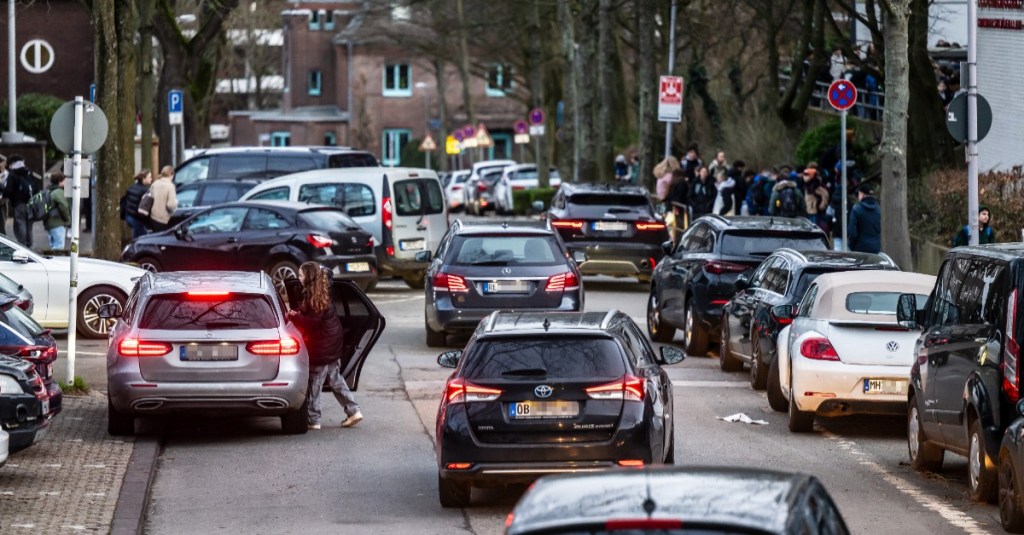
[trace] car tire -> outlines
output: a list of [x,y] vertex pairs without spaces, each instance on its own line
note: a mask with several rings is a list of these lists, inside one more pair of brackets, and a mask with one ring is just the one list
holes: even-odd
[[447,508],[463,508],[469,506],[471,502],[471,487],[469,484],[442,478],[439,473],[438,478],[438,484],[439,500],[442,507]]
[[424,289],[425,285],[425,272],[418,272],[415,274],[408,274],[403,276],[403,279],[407,286],[412,289]]
[[139,258],[135,263],[141,268],[151,272],[159,272],[163,270],[162,265],[157,259],[151,256],[144,256]]
[[108,397],[108,415],[107,413],[108,434],[112,436],[129,436],[134,434],[135,430],[135,420],[134,416],[117,411]]
[[436,331],[431,328],[429,324],[425,320],[424,324],[426,335],[426,345],[431,348],[435,348],[444,347],[447,341],[446,331]]
[[811,432],[813,429],[815,414],[812,412],[800,410],[797,406],[792,387],[792,379],[790,382],[790,399],[788,405],[788,414],[789,418],[788,427],[791,432],[796,433],[804,433]]
[[126,295],[117,288],[107,286],[97,286],[86,289],[77,297],[77,310],[76,327],[79,334],[86,338],[95,339],[105,339],[117,320],[100,318],[98,314],[99,307],[103,305],[116,302],[123,308],[126,301]]
[[671,436],[667,448],[664,464],[669,465],[675,465],[674,434],[674,429],[671,433]]
[[788,403],[781,389],[781,380],[778,360],[778,356],[772,363],[768,371],[767,386],[767,398],[772,409],[777,412],[786,412],[788,409]]
[[989,503],[994,502],[997,495],[998,475],[996,470],[988,469],[988,460],[982,428],[979,418],[974,418],[971,422],[969,430],[968,480],[971,500],[978,502]]
[[308,429],[307,412],[308,414],[308,400],[304,400],[303,404],[296,410],[280,416],[282,427],[282,433],[289,435],[298,435],[307,433]]
[[750,385],[755,390],[765,390],[767,385],[767,372],[760,348],[759,337],[752,337],[752,351],[750,366]]
[[1012,533],[1024,533],[1024,506],[1022,506],[1022,495],[1016,477],[1016,470],[1010,452],[1003,449],[1000,454],[999,471],[998,502],[1002,526],[1005,531]]
[[690,356],[706,356],[708,347],[708,336],[706,332],[696,324],[696,319],[693,312],[693,307],[691,303],[687,302],[684,314],[685,324],[683,329],[685,338],[684,345],[685,352]]
[[723,324],[721,334],[719,362],[721,371],[732,372],[742,371],[743,363],[733,355],[729,341],[730,337],[727,321],[723,320]]
[[647,312],[647,327],[648,333],[652,341],[663,343],[671,343],[676,333],[676,328],[665,322],[658,307],[658,300],[656,292],[652,291],[649,297]]
[[911,397],[909,401],[908,420],[908,452],[911,466],[915,469],[921,471],[939,471],[942,467],[944,456],[944,450],[936,445],[927,442],[923,429],[923,425],[915,397]]

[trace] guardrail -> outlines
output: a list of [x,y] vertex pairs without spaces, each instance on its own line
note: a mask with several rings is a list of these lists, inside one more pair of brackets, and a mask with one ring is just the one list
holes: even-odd
[[[871,91],[858,87],[858,97],[857,104],[850,110],[851,114],[866,120],[881,121],[884,110],[885,94],[881,91]],[[834,111],[827,99],[827,92],[830,84],[818,80],[815,85],[808,107],[828,111]],[[779,73],[780,93],[784,92],[791,79],[791,75],[787,73]]]

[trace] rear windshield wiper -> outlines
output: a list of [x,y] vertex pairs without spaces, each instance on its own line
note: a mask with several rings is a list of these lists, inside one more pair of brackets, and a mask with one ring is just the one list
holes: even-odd
[[520,369],[515,369],[502,372],[502,376],[508,376],[512,375],[519,376],[547,376],[547,370],[542,368],[522,368]]

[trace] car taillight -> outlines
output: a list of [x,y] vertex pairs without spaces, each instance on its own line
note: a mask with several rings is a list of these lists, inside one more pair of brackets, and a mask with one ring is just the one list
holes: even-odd
[[622,378],[609,383],[585,388],[584,390],[591,399],[643,401],[645,386],[644,380],[626,373]]
[[1019,346],[1016,340],[1016,307],[1018,291],[1015,287],[1009,295],[1006,310],[1007,321],[1005,331],[1005,339],[1002,363],[1003,380],[1002,387],[1007,396],[1011,401],[1015,402],[1020,398],[1019,369]]
[[460,191],[464,188],[460,185],[457,185],[452,187],[452,191]]
[[502,394],[502,390],[498,389],[479,386],[468,382],[461,378],[457,378],[449,381],[446,386],[445,392],[445,396],[449,404],[484,401],[495,401]]
[[382,201],[382,222],[384,227],[390,232],[393,228],[393,214],[391,198],[386,196]]
[[514,191],[522,191],[526,189],[526,187],[524,186],[518,185],[514,185],[510,188]]
[[572,229],[581,230],[585,222],[577,220],[553,220],[551,223],[552,227],[562,229]]
[[734,273],[738,273],[743,272],[749,269],[748,266],[717,260],[709,260],[704,262],[704,270],[711,274]]
[[775,313],[774,309],[769,309],[769,313],[771,317],[775,320],[777,324],[781,326],[790,325],[793,321],[793,317],[786,317],[780,316]]
[[169,343],[145,341],[132,338],[126,338],[121,340],[118,346],[118,351],[121,356],[130,357],[157,357],[165,355],[171,352],[172,347]]
[[576,274],[572,272],[566,272],[550,277],[546,284],[545,291],[550,292],[556,292],[579,289],[579,280]]
[[488,189],[486,184],[482,181],[481,181],[477,183],[477,188],[479,192],[484,192]]
[[802,356],[811,360],[838,361],[840,360],[836,351],[830,342],[825,338],[816,337],[804,340],[801,345],[800,351]]
[[246,349],[249,353],[266,356],[287,355],[295,355],[299,353],[299,343],[294,337],[284,337],[279,340],[274,340],[250,342],[246,345]]
[[31,301],[27,300],[20,300],[15,304],[24,311],[28,311],[28,310],[31,305]]
[[334,244],[333,239],[324,235],[311,233],[307,235],[306,239],[308,243],[314,247],[319,248],[327,248]]
[[463,293],[469,291],[466,280],[461,276],[440,272],[433,276],[433,285],[435,290],[446,291],[457,293]]
[[664,223],[656,222],[637,222],[635,225],[637,230],[642,231],[662,230],[666,229],[666,225]]

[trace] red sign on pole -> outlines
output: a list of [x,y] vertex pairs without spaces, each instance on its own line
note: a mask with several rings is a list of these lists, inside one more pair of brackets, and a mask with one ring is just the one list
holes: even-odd
[[837,111],[845,111],[853,107],[857,101],[857,89],[852,83],[846,80],[841,79],[833,82],[828,89],[828,101]]
[[666,122],[680,122],[682,118],[683,90],[684,86],[683,78],[675,76],[660,76],[658,115],[659,121]]

